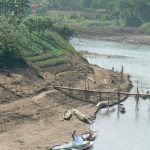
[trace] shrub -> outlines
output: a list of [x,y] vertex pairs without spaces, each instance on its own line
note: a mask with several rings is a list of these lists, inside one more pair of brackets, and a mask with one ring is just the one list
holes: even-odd
[[70,28],[66,26],[61,26],[63,27],[57,26],[55,26],[54,29],[56,32],[66,39],[69,40],[71,36],[72,38],[74,31],[75,30],[73,30]]
[[146,34],[150,34],[150,22],[148,22],[141,25],[143,26],[139,27],[144,30],[146,33]]

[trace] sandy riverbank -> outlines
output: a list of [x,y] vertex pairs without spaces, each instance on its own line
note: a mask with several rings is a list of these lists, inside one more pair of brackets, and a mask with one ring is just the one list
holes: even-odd
[[119,42],[123,42],[139,44],[145,44],[150,45],[150,35],[146,35],[144,31],[134,28],[114,28],[96,27],[89,27],[73,26],[72,28],[78,31],[76,35],[77,37],[90,39],[99,40],[115,41]]
[[[64,121],[62,116],[65,110],[68,109],[75,108],[79,110],[90,118],[91,117],[93,118],[97,109],[96,104],[101,100],[109,100],[117,103],[117,95],[113,94],[102,94],[100,100],[99,95],[91,92],[85,97],[85,93],[78,91],[58,90],[51,88],[52,83],[47,83],[47,90],[43,91],[38,94],[27,97],[14,99],[10,102],[1,103],[0,108],[0,113],[1,117],[0,122],[0,150],[13,150],[11,149],[20,150],[38,150],[36,149],[45,150],[53,145],[72,140],[71,139],[71,135],[74,130],[79,134],[89,131],[89,125],[79,121],[74,115],[70,121]],[[121,84],[120,81],[120,72],[114,72],[111,70],[106,70],[97,66],[93,66],[93,73],[86,75],[86,80],[89,82],[86,84],[86,88],[90,90],[95,90],[99,89],[101,91],[105,90],[110,91],[117,91],[119,86],[122,91],[127,91],[131,88],[131,84],[128,79],[128,75],[124,75]],[[85,78],[85,74],[78,72],[72,71],[68,71],[56,75],[55,85],[68,86],[68,81],[71,85],[71,87],[85,89]],[[47,74],[49,81],[54,82],[54,78],[51,74],[49,75]],[[9,94],[10,93],[4,93],[3,97]],[[11,83],[11,79],[9,76],[9,80]],[[95,80],[95,82],[92,81],[91,78]],[[115,79],[115,83],[111,81]],[[126,97],[121,97],[122,100]],[[29,84],[25,86],[30,86]],[[18,78],[18,75],[15,76]]]

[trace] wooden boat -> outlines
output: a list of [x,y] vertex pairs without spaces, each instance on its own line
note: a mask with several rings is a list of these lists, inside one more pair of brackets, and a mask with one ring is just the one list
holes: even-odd
[[119,110],[121,113],[125,113],[125,108],[122,103],[121,105],[120,103]]
[[83,140],[90,141],[94,141],[98,134],[98,132],[96,131],[91,131],[87,133],[86,133],[81,136],[83,139]]
[[76,109],[72,109],[74,115],[80,120],[84,122],[89,123],[88,117],[80,112]]
[[93,142],[89,142],[89,143],[85,145],[84,143],[84,145],[74,146],[76,145],[69,147],[70,143],[63,145],[54,146],[53,148],[49,149],[50,150],[87,150],[93,146]]
[[108,106],[108,101],[101,101],[103,102],[99,102],[96,106],[99,108],[104,108]]
[[66,109],[63,115],[64,120],[71,120],[69,119],[73,116],[72,115],[71,111],[67,110]]
[[80,136],[76,136],[76,137],[75,141],[67,143],[60,145],[55,146],[49,149],[50,150],[86,150],[93,146],[93,142],[91,141],[84,141]]
[[90,149],[93,145],[93,144],[92,140],[91,142],[89,142],[86,146],[73,148],[70,150],[86,150]]

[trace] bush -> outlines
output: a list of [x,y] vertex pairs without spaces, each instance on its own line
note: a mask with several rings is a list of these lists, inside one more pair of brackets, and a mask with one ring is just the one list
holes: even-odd
[[141,26],[142,22],[138,17],[130,17],[128,18],[127,18],[126,22],[126,26],[133,27],[137,27]]
[[69,37],[72,37],[74,33],[74,32],[75,31],[70,28],[66,26],[61,26],[63,27],[57,26],[56,27],[55,25],[54,30],[63,37],[68,40],[71,38]]
[[12,51],[8,51],[6,52],[1,55],[0,56],[0,64],[4,64],[4,66],[14,67],[18,67],[27,66],[27,64],[23,57],[19,57],[16,55],[17,54]]
[[0,62],[3,64],[5,64],[12,67],[21,64],[25,64],[24,57],[24,52],[29,49],[28,41],[27,34],[28,36],[28,31],[24,25],[20,23],[21,24],[18,24],[18,20],[15,20],[15,18],[12,19],[12,17],[0,16],[0,23],[1,21],[0,28]]
[[150,22],[148,22],[143,24],[142,24],[140,28],[144,30],[146,34],[150,34]]

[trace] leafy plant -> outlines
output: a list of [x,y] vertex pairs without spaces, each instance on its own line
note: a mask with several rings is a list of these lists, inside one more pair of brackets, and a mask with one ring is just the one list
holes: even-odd
[[7,18],[4,16],[0,16],[0,23],[1,21],[0,28],[0,37],[1,41],[0,42],[0,56],[4,58],[3,60],[7,59],[7,58],[10,53],[11,57],[11,58],[18,59],[23,59],[23,54],[25,50],[29,48],[28,45],[28,40],[27,36],[28,32],[26,28],[23,24],[18,24],[20,25],[14,26],[11,22],[11,18]]

